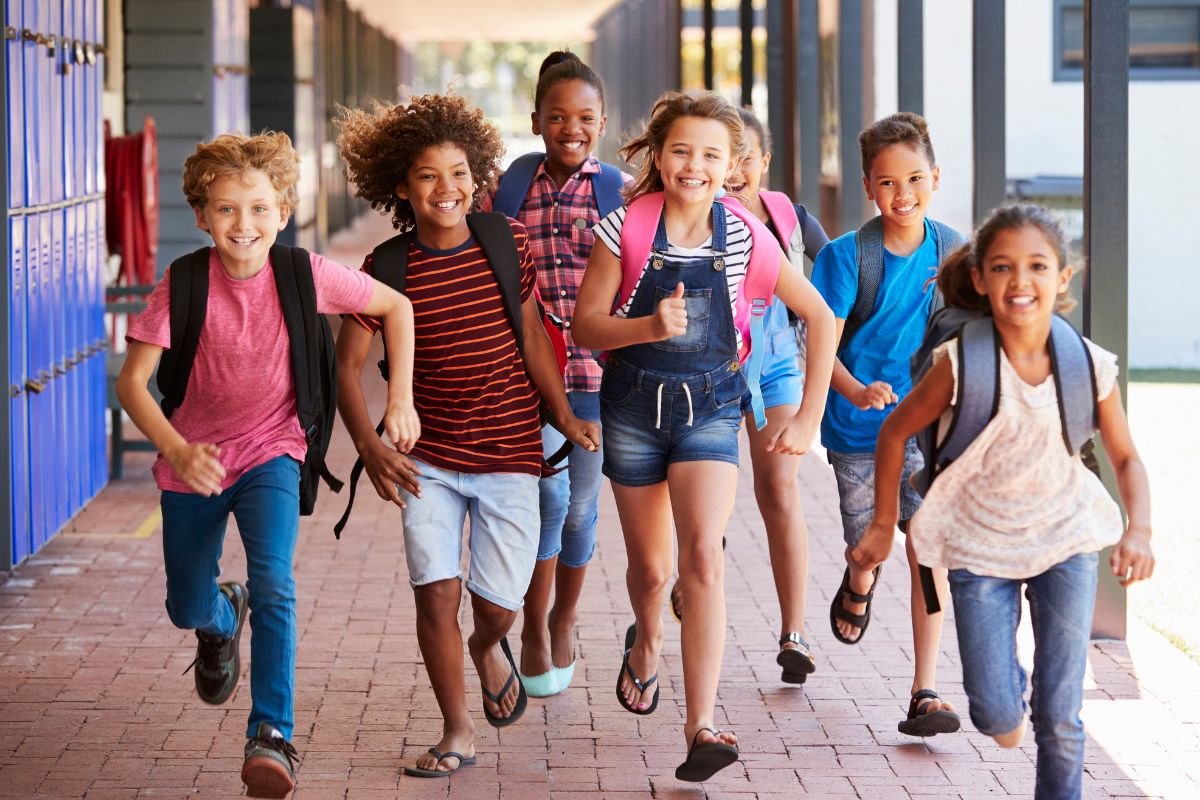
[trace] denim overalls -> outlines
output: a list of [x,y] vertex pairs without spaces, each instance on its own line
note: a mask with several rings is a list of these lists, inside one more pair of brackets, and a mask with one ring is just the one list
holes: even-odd
[[603,473],[617,483],[628,486],[652,485],[666,480],[669,462],[710,460],[737,464],[741,398],[748,388],[741,370],[726,273],[726,214],[720,202],[713,206],[712,256],[696,257],[669,256],[664,218],[660,218],[648,264],[634,293],[628,318],[652,316],[660,300],[672,294],[682,281],[688,318],[686,333],[665,340],[621,348],[609,354],[601,384],[600,397],[604,455]]

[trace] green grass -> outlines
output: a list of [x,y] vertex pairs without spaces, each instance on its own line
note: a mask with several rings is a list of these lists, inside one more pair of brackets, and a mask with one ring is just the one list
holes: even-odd
[[1148,383],[1200,384],[1200,370],[1188,369],[1142,369],[1134,368],[1129,371],[1130,380],[1134,382]]

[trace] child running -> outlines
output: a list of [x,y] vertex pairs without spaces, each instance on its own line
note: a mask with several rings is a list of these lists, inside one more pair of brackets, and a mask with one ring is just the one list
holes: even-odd
[[[1054,314],[1074,306],[1067,291],[1072,272],[1061,227],[1045,209],[1025,203],[997,208],[981,226],[973,243],[953,254],[937,278],[948,308],[974,310],[984,319],[987,347],[994,354],[993,337],[999,337],[998,403],[989,422],[948,466],[941,467],[910,527],[909,540],[923,563],[949,569],[965,688],[973,724],[1005,747],[1018,747],[1024,739],[1027,677],[1017,658],[1016,632],[1020,617],[1022,584],[1029,602],[1035,643],[1031,713],[1037,747],[1036,799],[1081,798],[1085,736],[1080,716],[1100,550],[1116,543],[1108,565],[1123,586],[1150,577],[1153,570],[1147,473],[1134,447],[1118,389],[1116,356],[1081,338]],[[851,558],[858,569],[869,571],[887,557],[899,511],[897,500],[906,440],[935,423],[945,444],[949,422],[963,410],[964,376],[969,374],[960,340],[969,335],[966,329],[934,350],[932,368],[881,427],[877,450],[875,517]],[[1100,481],[1064,443],[1066,425],[1059,415],[1072,396],[1085,396],[1086,438],[1099,428],[1128,516],[1128,524]],[[1068,373],[1062,341],[1086,344],[1076,373]],[[1051,326],[1068,329],[1061,340]]]
[[408,457],[381,443],[369,418],[360,381],[363,364],[378,321],[362,314],[341,329],[338,340],[340,411],[378,495],[402,508],[405,554],[416,601],[418,642],[443,720],[443,737],[404,771],[410,775],[437,779],[475,763],[475,728],[466,702],[462,638],[458,620],[461,594],[460,567],[464,521],[470,518],[470,567],[466,579],[475,625],[467,644],[483,689],[485,719],[495,727],[511,725],[523,715],[527,700],[505,637],[522,605],[536,561],[539,525],[538,479],[543,468],[539,394],[560,431],[583,450],[599,449],[598,427],[573,415],[542,317],[525,227],[500,215],[467,213],[495,181],[503,148],[498,130],[466,98],[423,94],[406,105],[380,104],[373,112],[346,109],[340,117],[339,146],[358,195],[392,216],[394,226],[406,231],[376,248],[363,270],[387,281],[401,280],[415,316],[414,403],[422,424],[421,436]]
[[[299,423],[290,334],[278,286],[293,281],[295,249],[272,247],[296,206],[299,158],[285,133],[265,133],[251,137],[230,133],[198,146],[184,164],[183,187],[199,228],[210,235],[215,245],[174,263],[149,298],[146,310],[130,325],[128,353],[116,385],[124,409],[160,452],[152,470],[161,495],[168,616],[177,627],[196,630],[195,686],[202,701],[223,704],[235,690],[240,670],[238,639],[249,609],[251,632],[251,703],[242,776],[250,796],[282,798],[294,787],[293,694],[296,641],[295,585],[292,564],[299,526],[301,465],[312,441]],[[410,303],[395,291],[345,267],[313,254],[309,260],[317,313],[361,312],[381,318],[387,344],[394,353],[385,422],[389,440],[400,450],[411,449],[420,432],[411,400],[412,315]],[[207,299],[184,400],[167,416],[146,387],[162,355],[159,386],[169,356],[177,370],[188,351],[173,352],[172,280],[207,283]],[[248,583],[217,582],[226,524],[233,513],[246,552]]]
[[[898,113],[873,123],[859,134],[864,189],[880,213],[859,230],[836,238],[818,254],[812,280],[837,317],[838,350],[827,411],[820,432],[836,477],[844,536],[849,550],[856,546],[874,516],[874,452],[880,424],[911,388],[910,358],[919,346],[935,300],[934,278],[939,261],[962,240],[959,234],[925,216],[940,176],[926,122],[913,113]],[[918,563],[909,544],[906,549],[910,569],[915,668],[908,713],[897,729],[904,734],[923,737],[956,731],[961,727],[957,713],[936,694],[936,664],[944,613],[926,614]],[[882,565],[865,571],[850,561],[831,605],[830,620],[834,637],[845,644],[859,643],[870,621],[871,603]],[[908,480],[923,464],[915,442],[908,443],[901,486],[899,528],[904,531],[921,500]],[[946,596],[945,570],[934,570],[933,580],[939,596]]]
[[[772,569],[783,619],[776,662],[782,667],[781,680],[788,683],[804,683],[817,665],[804,635],[804,611],[808,572],[808,536],[799,495],[797,479],[800,457],[771,450],[769,446],[777,430],[799,410],[804,387],[803,354],[804,329],[799,320],[791,315],[782,301],[777,298],[766,315],[766,358],[760,379],[768,426],[760,431],[752,424],[751,396],[744,396],[741,410],[746,418],[753,467],[755,496],[765,524]],[[750,108],[737,109],[746,129],[747,154],[725,183],[728,193],[743,204],[774,233],[795,268],[802,269],[805,254],[812,261],[829,240],[818,220],[802,204],[795,204],[782,193],[761,191],[761,182],[768,172],[773,154],[770,133]],[[671,592],[671,608],[678,620],[682,618],[682,587],[677,581]]]
[[[523,223],[529,235],[528,247],[537,268],[539,289],[551,312],[562,322],[568,357],[564,380],[571,409],[577,417],[599,423],[600,368],[591,353],[575,345],[572,334],[575,300],[593,242],[592,229],[602,216],[622,205],[621,188],[630,177],[611,164],[603,164],[591,154],[605,133],[605,92],[600,76],[573,53],[554,50],[541,62],[532,115],[532,133],[542,136],[545,152],[522,155],[500,179],[496,192],[483,200],[482,208],[499,210]],[[525,599],[520,662],[521,679],[531,697],[545,697],[567,690],[575,673],[574,628],[587,567],[595,549],[598,517],[598,498],[602,479],[600,452],[580,449],[571,452],[566,470],[540,480],[541,533],[535,570]],[[564,437],[553,426],[542,428],[544,456],[549,457],[563,445]]]
[[627,633],[616,693],[621,706],[638,715],[653,713],[658,701],[657,669],[663,640],[661,613],[673,566],[672,521],[677,531],[683,601],[682,650],[686,704],[685,739],[688,756],[675,772],[679,780],[703,781],[738,759],[736,735],[715,728],[715,704],[724,646],[725,610],[721,540],[735,498],[741,401],[749,387],[740,362],[748,344],[747,318],[765,311],[768,302],[747,289],[767,274],[776,294],[808,323],[810,340],[807,363],[810,386],[797,412],[777,428],[771,450],[798,455],[808,450],[823,411],[834,350],[834,319],[816,291],[784,258],[775,239],[737,201],[715,202],[718,193],[745,151],[744,127],[736,109],[714,93],[688,94],[670,92],[656,101],[646,130],[621,149],[626,159],[643,157],[636,179],[626,195],[630,207],[610,213],[595,229],[602,246],[593,248],[576,307],[575,340],[580,346],[609,350],[599,395],[604,434],[603,471],[612,483],[628,554],[627,586],[636,622]]

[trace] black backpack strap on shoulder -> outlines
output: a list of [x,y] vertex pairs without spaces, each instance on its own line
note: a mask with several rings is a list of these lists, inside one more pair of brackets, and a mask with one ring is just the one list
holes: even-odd
[[174,260],[170,268],[170,293],[169,298],[171,343],[169,348],[163,353],[157,373],[157,385],[163,396],[161,407],[167,418],[183,403],[206,317],[209,285],[209,248],[205,247]]
[[521,308],[521,269],[520,258],[508,217],[498,212],[480,212],[467,215],[467,221],[473,236],[483,251],[495,275],[517,344],[519,352],[524,356],[523,323]]
[[857,290],[854,304],[846,320],[837,350],[839,354],[843,352],[853,338],[874,312],[875,304],[883,276],[884,260],[883,229],[881,217],[876,216],[862,225],[855,236],[857,269]]
[[296,393],[297,412],[306,437],[311,445],[314,433],[312,429],[318,414],[319,388],[317,384],[318,358],[316,292],[308,252],[302,249],[276,244],[271,247],[270,256],[275,282],[290,343],[290,354]]
[[1080,453],[1085,444],[1091,440],[1098,427],[1097,389],[1092,359],[1085,340],[1066,319],[1056,314],[1052,319],[1049,349],[1064,442],[1070,454]]
[[[966,241],[960,233],[949,226],[934,220],[930,220],[934,230],[936,250],[937,265],[939,269],[949,255],[957,249]],[[936,312],[945,306],[944,298],[935,280],[933,296],[931,300],[931,314]]]

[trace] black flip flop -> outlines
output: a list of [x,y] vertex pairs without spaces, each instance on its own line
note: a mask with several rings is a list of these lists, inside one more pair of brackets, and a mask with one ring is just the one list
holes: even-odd
[[[657,673],[643,683],[628,663],[630,654],[636,635],[636,625],[630,625],[626,632],[624,653],[621,670],[618,675],[615,692],[619,703],[625,710],[637,715],[650,715],[656,710],[659,700],[660,688],[657,684]],[[640,693],[644,693],[651,685],[655,685],[655,691],[651,702],[648,708],[643,710],[636,709],[627,702],[621,688],[622,678],[626,673]]]
[[434,769],[425,769],[414,766],[404,766],[404,774],[422,778],[445,778],[464,767],[475,765],[478,760],[474,757],[467,758],[455,751],[442,753],[434,747],[430,747],[427,752],[435,755],[438,765],[445,759],[453,757],[459,759],[459,763],[452,769],[445,771]]
[[[834,595],[830,611],[830,621],[833,634],[838,641],[850,645],[859,643],[864,635],[870,620],[872,598],[881,573],[882,563],[873,570],[874,577],[870,590],[865,594],[859,594],[851,590],[849,585],[850,577],[849,567],[846,568],[841,585]],[[853,639],[846,638],[836,626],[839,620],[859,628],[859,635]],[[862,614],[854,614],[844,609],[843,598],[847,598],[854,603],[863,603],[867,606]]]
[[897,724],[899,732],[915,737],[929,737],[942,733],[950,733],[958,731],[962,725],[957,713],[944,709],[931,712],[922,713],[921,709],[926,707],[934,700],[942,700],[934,690],[922,689],[912,695],[906,719]]
[[694,737],[685,762],[677,767],[675,774],[677,780],[692,782],[701,782],[709,779],[717,772],[737,761],[739,755],[738,748],[720,741],[697,744],[699,733],[709,731],[716,738],[722,731],[707,727],[699,729]]
[[524,685],[520,682],[515,662],[506,637],[500,640],[501,648],[511,666],[510,675],[498,694],[493,695],[483,684],[481,679],[481,689],[484,696],[499,708],[502,699],[508,692],[515,680],[518,684],[519,690],[518,700],[511,714],[505,717],[498,717],[493,715],[484,703],[484,713],[487,721],[492,727],[500,728],[508,726],[518,721],[526,710],[528,698]]
[[[793,684],[802,684],[806,682],[807,676],[815,671],[816,665],[809,645],[798,632],[791,632],[784,635],[779,641],[781,649],[777,657],[777,664],[783,668],[781,678],[782,682]],[[797,644],[797,649],[783,648],[787,643]]]

